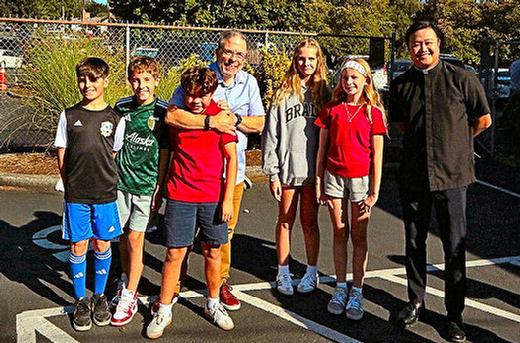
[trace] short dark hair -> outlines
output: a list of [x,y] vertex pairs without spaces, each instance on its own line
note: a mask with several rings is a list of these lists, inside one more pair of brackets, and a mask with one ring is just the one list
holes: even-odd
[[409,41],[411,36],[416,32],[420,30],[429,28],[433,30],[435,33],[438,39],[442,42],[444,37],[442,33],[435,25],[428,21],[424,21],[420,20],[422,21],[416,21],[409,26],[406,32],[405,37],[406,41],[406,45],[409,46]]
[[128,66],[127,71],[127,77],[130,78],[133,73],[137,73],[148,72],[157,80],[160,76],[160,66],[156,59],[146,56],[139,56],[132,58]]
[[109,67],[107,63],[103,59],[96,57],[88,57],[81,60],[76,66],[76,74],[77,78],[84,76],[88,77],[90,79],[96,79],[100,77],[105,78],[109,75]]
[[217,75],[214,71],[207,67],[192,67],[184,72],[181,76],[181,86],[186,94],[197,96],[202,96],[207,94],[214,93],[218,85],[218,79]]

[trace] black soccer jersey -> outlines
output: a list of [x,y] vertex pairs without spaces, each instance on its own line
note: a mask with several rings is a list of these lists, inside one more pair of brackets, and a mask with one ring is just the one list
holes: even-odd
[[117,197],[117,170],[113,155],[116,129],[122,118],[120,114],[109,106],[100,111],[87,110],[79,104],[65,110],[66,128],[66,146],[64,162],[65,179],[65,200],[69,202],[95,204],[106,203],[115,201]]

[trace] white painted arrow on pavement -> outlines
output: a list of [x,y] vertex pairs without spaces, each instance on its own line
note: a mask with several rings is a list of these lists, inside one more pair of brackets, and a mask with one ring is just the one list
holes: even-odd
[[46,319],[44,318],[56,316],[65,315],[73,311],[71,306],[65,307],[58,307],[46,309],[27,311],[17,314],[16,318],[17,338],[17,342],[30,343],[36,343],[36,332],[38,332],[52,342],[69,343],[80,343],[64,331],[57,327]]

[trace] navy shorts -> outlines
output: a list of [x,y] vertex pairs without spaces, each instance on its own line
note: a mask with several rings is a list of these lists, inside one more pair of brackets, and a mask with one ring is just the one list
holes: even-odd
[[202,242],[215,246],[219,246],[228,242],[227,223],[222,221],[221,216],[221,208],[218,203],[214,202],[204,203],[195,203],[172,200],[167,200],[166,209],[164,219],[164,223],[166,230],[166,246],[170,248],[175,247],[180,247],[191,246],[194,240],[197,228],[199,228],[199,237]]

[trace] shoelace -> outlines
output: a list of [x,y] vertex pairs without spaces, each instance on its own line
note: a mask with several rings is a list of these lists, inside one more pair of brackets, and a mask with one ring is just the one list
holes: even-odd
[[343,304],[345,303],[346,295],[345,291],[342,289],[337,289],[334,294],[333,297],[332,302],[338,303],[339,304]]
[[280,285],[285,288],[292,287],[292,282],[291,275],[293,274],[283,274],[279,276],[278,281],[279,285]]
[[361,310],[362,309],[360,297],[361,297],[361,294],[356,292],[354,293],[352,293],[348,302],[348,306],[357,310]]
[[310,286],[316,286],[317,282],[315,275],[306,273],[302,279],[301,282],[303,285]]
[[163,313],[158,311],[156,314],[157,321],[156,319],[156,321],[157,325],[162,325],[162,322],[165,321],[167,316]]
[[214,312],[213,316],[214,318],[214,322],[218,322],[222,317],[227,317],[227,313],[224,307],[220,304],[218,304],[213,311]]
[[122,310],[120,311],[126,312],[129,310],[132,305],[134,301],[134,298],[129,296],[121,296],[118,304],[116,312]]
[[75,311],[79,314],[84,314],[89,312],[89,308],[88,304],[82,301],[79,301],[77,305],[77,310]]
[[108,303],[105,297],[99,297],[96,303],[96,308],[105,311],[109,311]]

